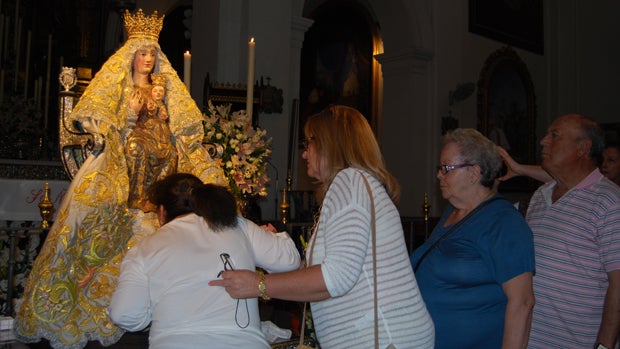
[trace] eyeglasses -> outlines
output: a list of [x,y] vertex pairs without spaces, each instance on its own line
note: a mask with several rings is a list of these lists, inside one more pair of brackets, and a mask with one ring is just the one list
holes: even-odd
[[[243,299],[244,303],[245,303],[247,322],[242,325],[239,321],[238,317],[239,315],[239,304],[242,299],[237,299],[237,302],[235,310],[235,321],[238,327],[243,328],[241,329],[248,327],[250,322],[249,307],[248,309],[247,299]],[[224,271],[235,270],[234,265],[230,256],[228,253],[222,253],[219,255],[223,264],[224,270],[220,271],[217,276],[219,278]]]
[[475,166],[472,164],[460,164],[458,165],[441,165],[437,166],[437,171],[441,172],[442,175],[445,175],[453,170],[466,167]]
[[[228,271],[229,270],[235,270],[233,264],[232,260],[230,259],[230,255],[227,253],[221,253],[220,256],[220,258],[223,264],[224,268],[224,270]],[[220,274],[224,271],[220,271],[220,272],[218,275],[218,277],[222,275]]]
[[301,145],[303,147],[304,151],[308,151],[310,144],[315,138],[313,135],[302,140]]

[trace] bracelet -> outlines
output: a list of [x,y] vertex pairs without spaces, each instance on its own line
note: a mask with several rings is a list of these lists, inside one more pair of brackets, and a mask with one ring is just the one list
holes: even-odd
[[258,288],[260,292],[260,296],[263,301],[268,301],[272,298],[266,293],[265,275],[262,271],[258,271],[256,272],[260,277],[260,279],[258,284]]

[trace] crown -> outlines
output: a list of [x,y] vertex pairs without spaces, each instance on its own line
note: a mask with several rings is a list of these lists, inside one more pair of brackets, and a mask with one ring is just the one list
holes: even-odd
[[156,41],[158,40],[159,34],[163,26],[164,15],[158,18],[158,12],[154,11],[149,17],[145,16],[142,9],[138,9],[135,15],[130,14],[128,10],[125,10],[124,19],[124,25],[129,38],[150,38]]
[[167,80],[165,76],[160,74],[152,73],[151,76],[151,78],[153,86],[161,86],[165,87],[166,85]]

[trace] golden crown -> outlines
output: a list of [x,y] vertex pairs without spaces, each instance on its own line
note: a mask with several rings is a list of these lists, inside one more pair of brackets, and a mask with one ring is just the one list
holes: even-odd
[[165,76],[160,74],[152,73],[151,76],[151,78],[153,86],[161,86],[165,87],[166,85],[167,80]]
[[128,33],[128,38],[150,38],[156,41],[158,40],[159,34],[163,26],[164,15],[158,18],[158,12],[154,11],[150,16],[145,16],[141,8],[133,15],[127,10],[125,10],[124,19],[124,26]]

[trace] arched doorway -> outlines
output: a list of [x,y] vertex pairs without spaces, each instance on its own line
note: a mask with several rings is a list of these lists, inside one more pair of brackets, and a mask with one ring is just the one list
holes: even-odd
[[306,8],[304,16],[315,21],[312,27],[306,32],[301,56],[300,97],[300,127],[302,127],[306,118],[330,104],[342,104],[356,108],[366,116],[373,129],[377,132],[377,108],[380,80],[378,64],[374,58],[375,54],[382,53],[383,48],[378,33],[377,22],[367,8],[357,0],[331,0],[324,2],[312,9]]

